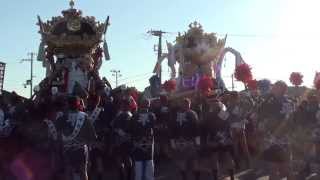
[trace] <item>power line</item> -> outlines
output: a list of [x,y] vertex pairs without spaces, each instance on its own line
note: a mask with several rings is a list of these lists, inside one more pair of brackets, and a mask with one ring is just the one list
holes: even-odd
[[273,34],[267,35],[251,34],[237,34],[221,33],[217,33],[215,34],[219,36],[223,36],[227,35],[229,37],[234,37],[249,38],[274,38],[278,36],[274,35],[271,35]]
[[[233,33],[215,33],[215,35],[219,36],[223,36],[228,35],[228,37],[232,37],[247,38],[269,38],[284,37],[288,35],[284,35],[270,34],[249,34]],[[173,35],[177,35],[180,33],[178,32],[166,32],[169,34]]]
[[139,78],[132,79],[128,81],[122,82],[122,84],[125,84],[130,83],[134,81],[136,82],[136,81],[149,80],[147,79],[146,78],[147,75],[144,76]]
[[127,78],[119,79],[119,81],[123,81],[129,79],[137,77],[149,75],[154,74],[151,72],[147,72],[149,73],[140,74],[128,77]]
[[133,79],[129,81],[120,82],[123,84],[134,82],[142,80],[144,80],[148,81],[149,80],[145,78],[147,77],[141,77],[143,78],[139,78]]
[[144,79],[139,79],[141,80],[136,80],[133,82],[129,82],[123,83],[121,84],[126,84],[127,86],[127,84],[135,86],[138,84],[141,84],[139,83],[146,80]]

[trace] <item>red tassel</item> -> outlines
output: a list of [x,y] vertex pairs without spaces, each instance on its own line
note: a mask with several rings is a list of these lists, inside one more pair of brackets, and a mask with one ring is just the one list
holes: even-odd
[[320,79],[318,80],[317,81],[315,85],[316,89],[319,90],[320,90]]
[[129,93],[130,97],[131,95],[133,99],[137,102],[138,102],[139,98],[139,93],[137,89],[133,87],[131,89],[130,87]]
[[240,81],[244,83],[248,83],[251,79],[252,81],[252,75],[251,68],[248,64],[244,63],[245,64],[238,65],[235,70],[235,76],[236,80]]
[[254,80],[249,80],[247,83],[247,85],[248,89],[252,91],[257,90],[258,86],[258,82],[255,78]]
[[174,80],[167,80],[169,81],[165,81],[164,85],[163,83],[163,88],[164,88],[166,92],[173,92],[176,88],[176,81]]
[[297,72],[292,72],[290,76],[290,81],[293,85],[298,86],[300,86],[303,82],[303,75],[301,73]]
[[204,76],[199,80],[198,85],[198,89],[203,93],[207,93],[214,89],[214,79],[212,77],[206,76]]
[[314,87],[318,90],[320,90],[320,73],[318,72],[317,71],[314,79]]
[[138,106],[136,102],[132,96],[130,94],[129,100],[130,104],[129,105],[131,113],[132,112],[136,112],[138,108]]

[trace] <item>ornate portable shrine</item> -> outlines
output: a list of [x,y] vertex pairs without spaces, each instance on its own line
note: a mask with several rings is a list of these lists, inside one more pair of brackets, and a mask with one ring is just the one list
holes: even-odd
[[[171,70],[171,76],[170,80],[166,81],[163,87],[166,93],[170,95],[173,98],[192,97],[198,94],[198,92],[216,89],[225,89],[224,83],[221,75],[222,63],[227,52],[230,52],[235,56],[236,68],[242,64],[246,64],[242,58],[240,53],[234,49],[229,47],[225,47],[227,38],[227,36],[219,39],[216,33],[206,33],[203,29],[202,25],[196,22],[190,24],[187,32],[178,35],[174,44],[171,43],[167,43],[168,53],[166,56],[168,60],[168,65]],[[154,70],[154,73],[159,74],[160,68],[159,68],[164,58],[162,58],[157,63]],[[167,84],[176,84],[176,87],[168,91]],[[177,71],[175,65],[177,64],[179,65]]]
[[218,39],[215,33],[205,33],[202,27],[199,23],[195,22],[189,25],[189,30],[183,35],[179,34],[176,40],[176,46],[180,47],[182,52],[178,57],[177,62],[179,63],[178,78],[178,90],[182,91],[187,90],[193,89],[197,89],[197,85],[201,77],[205,76],[210,77],[214,77],[213,70],[214,65],[218,59],[219,54],[224,48],[226,41],[226,37],[223,39]]
[[[38,60],[43,62],[43,65],[46,69],[46,78],[40,84],[40,91],[53,91],[53,93],[75,94],[81,91],[88,91],[98,88],[98,84],[102,82],[99,76],[99,70],[102,64],[103,53],[106,60],[110,59],[108,51],[108,47],[106,41],[106,34],[109,23],[109,16],[104,23],[96,21],[95,17],[89,16],[83,16],[81,11],[74,8],[74,2],[70,0],[70,8],[63,11],[61,16],[54,17],[44,23],[38,15],[38,24],[40,28],[41,40],[38,56]],[[102,43],[104,47],[100,47]]]

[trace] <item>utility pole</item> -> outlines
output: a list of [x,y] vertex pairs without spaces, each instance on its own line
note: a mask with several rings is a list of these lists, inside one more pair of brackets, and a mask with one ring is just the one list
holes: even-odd
[[119,77],[123,76],[120,74],[120,70],[111,70],[112,76],[116,77],[115,78],[116,87],[118,87],[118,81]]
[[[149,31],[148,32],[148,33],[159,38],[158,45],[158,50],[157,48],[158,54],[157,60],[159,61],[160,57],[161,59],[162,53],[162,38],[163,34],[168,33],[160,30],[151,30]],[[162,67],[160,63],[160,70],[159,77],[161,83],[162,81]]]
[[2,94],[4,82],[5,72],[6,67],[6,63],[2,62],[0,62],[0,94]]
[[233,92],[235,87],[234,84],[234,74],[231,75],[232,81],[232,90]]
[[31,62],[30,63],[30,79],[26,81],[26,83],[24,85],[26,89],[27,84],[28,85],[30,85],[30,98],[32,98],[33,92],[33,76],[34,78],[33,73],[33,64],[34,58],[36,54],[32,52],[29,52],[31,53],[27,53],[29,54],[27,55],[31,57],[28,59],[23,59],[22,58],[21,63],[25,61]]

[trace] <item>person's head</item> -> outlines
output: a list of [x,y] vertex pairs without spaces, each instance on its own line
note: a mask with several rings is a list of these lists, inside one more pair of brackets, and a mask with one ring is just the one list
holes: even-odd
[[123,98],[122,100],[121,98],[120,105],[120,110],[123,111],[130,111],[130,100],[127,98]]
[[148,99],[143,99],[140,104],[140,109],[149,109],[150,107],[150,100]]
[[229,95],[230,96],[229,101],[230,104],[233,105],[238,103],[240,99],[239,97],[239,93],[236,91],[231,91]]
[[108,103],[113,103],[114,102],[114,98],[112,96],[109,96],[105,97],[105,102]]
[[42,102],[39,104],[34,104],[33,107],[33,117],[35,117],[35,119],[42,120],[44,120],[47,116],[52,110],[52,106],[51,102]]
[[12,105],[16,105],[22,102],[22,100],[20,96],[15,92],[13,91],[10,98],[10,102]]
[[316,94],[309,94],[307,97],[307,102],[311,104],[317,104],[318,102],[318,98]]
[[184,98],[181,103],[181,109],[185,111],[190,109],[191,107],[191,100],[188,98]]
[[308,101],[306,100],[304,100],[300,103],[299,108],[301,109],[305,109],[307,107],[308,103]]
[[65,111],[68,107],[68,102],[66,97],[64,96],[58,96],[53,102],[53,107],[55,111]]
[[91,110],[97,107],[98,106],[99,106],[101,98],[99,97],[101,96],[95,95],[90,95],[88,99],[88,103],[87,101],[88,105],[87,107],[90,111]]
[[76,111],[78,111],[81,107],[81,99],[77,96],[70,96],[68,99],[68,104],[69,110]]
[[229,92],[225,92],[221,97],[221,99],[222,103],[223,103],[228,106],[232,106],[238,103],[240,99],[239,97],[239,93],[236,91],[231,91]]
[[272,86],[271,93],[274,95],[278,97],[280,97],[286,94],[286,93],[288,89],[288,88],[287,84],[283,81],[278,81]]
[[207,105],[208,105],[210,109],[209,109],[211,113],[219,113],[222,109],[221,104],[223,103],[221,102],[216,98],[212,98],[207,100]]
[[257,90],[250,90],[249,92],[251,97],[258,97],[259,95],[259,91]]

